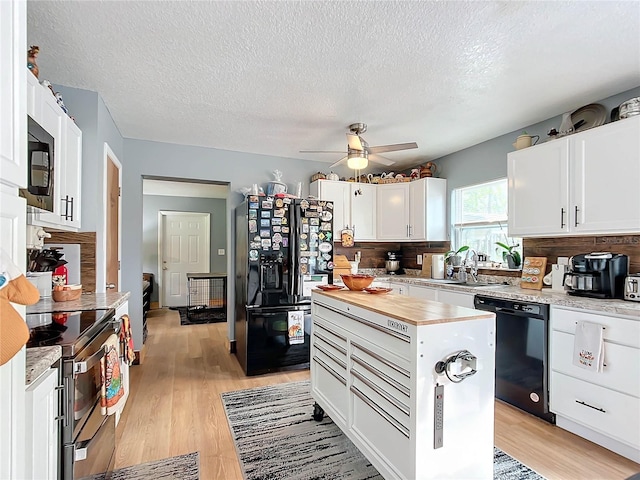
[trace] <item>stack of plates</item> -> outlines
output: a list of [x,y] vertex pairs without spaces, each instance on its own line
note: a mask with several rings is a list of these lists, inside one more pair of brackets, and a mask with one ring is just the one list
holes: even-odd
[[608,110],[601,104],[589,104],[578,109],[571,114],[571,120],[574,126],[576,132],[585,130],[602,125],[603,125],[607,117]]

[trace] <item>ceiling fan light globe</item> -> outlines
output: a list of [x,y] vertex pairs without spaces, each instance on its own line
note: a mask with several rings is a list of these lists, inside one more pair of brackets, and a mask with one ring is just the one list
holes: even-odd
[[347,160],[347,164],[349,168],[356,170],[362,170],[368,166],[368,160],[366,155],[360,154],[350,154]]

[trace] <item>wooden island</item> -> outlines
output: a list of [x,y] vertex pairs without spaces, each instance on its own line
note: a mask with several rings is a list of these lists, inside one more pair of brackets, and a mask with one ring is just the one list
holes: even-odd
[[316,403],[314,417],[319,421],[325,412],[341,429],[386,479],[493,478],[495,333],[495,315],[491,313],[395,294],[372,294],[345,290],[326,292],[314,290],[312,294],[311,393]]

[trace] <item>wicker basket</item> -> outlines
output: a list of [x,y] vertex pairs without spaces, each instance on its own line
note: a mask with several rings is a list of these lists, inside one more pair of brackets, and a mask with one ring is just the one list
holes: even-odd
[[412,178],[408,177],[402,177],[398,178],[388,178],[380,179],[379,183],[382,184],[395,183],[399,183],[410,182]]
[[63,302],[77,300],[79,299],[82,293],[82,288],[75,288],[75,289],[56,291],[52,291],[51,296],[55,302]]

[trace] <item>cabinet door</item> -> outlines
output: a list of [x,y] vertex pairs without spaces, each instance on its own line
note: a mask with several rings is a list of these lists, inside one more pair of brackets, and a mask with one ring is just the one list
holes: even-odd
[[410,284],[408,294],[410,296],[423,299],[436,301],[438,292],[437,289]]
[[402,295],[409,295],[409,285],[404,283],[389,282],[389,288],[392,288],[392,293]]
[[377,219],[377,240],[405,240],[409,239],[409,183],[397,183],[395,184],[383,184],[377,186],[377,197],[376,201]]
[[318,180],[311,184],[310,192],[322,200],[329,200],[334,203],[333,216],[333,227],[334,241],[341,241],[341,237],[340,233],[347,225],[351,226],[350,208],[351,210],[350,184],[346,182],[326,180]]
[[64,129],[65,133],[64,137],[63,146],[64,158],[60,161],[61,179],[61,184],[59,189],[62,209],[61,214],[61,222],[66,225],[75,229],[79,229],[81,225],[81,170],[82,148],[82,132],[68,116],[64,117]]
[[636,116],[590,130],[571,137],[572,165],[573,172],[571,176],[571,227],[575,233],[637,233],[640,229],[640,140],[640,116]]
[[410,224],[409,232],[411,241],[423,240],[434,241],[445,241],[448,239],[446,219],[447,215],[446,206],[447,184],[445,179],[433,178],[426,178],[411,182],[409,185],[409,226]]
[[0,181],[15,187],[26,187],[26,77],[27,71],[25,67],[26,55],[26,2],[13,2],[1,1],[0,6],[0,66],[0,127]]
[[510,153],[508,159],[508,229],[510,236],[538,236],[568,232],[568,190],[569,148],[567,139],[559,139],[541,145]]
[[354,228],[354,237],[355,241],[372,240],[376,240],[376,184],[354,183],[349,183],[351,191],[350,197],[351,199],[351,222]]
[[58,479],[58,393],[56,389],[58,382],[58,369],[49,369],[26,389],[26,451],[30,453],[27,460],[26,471],[26,478],[49,480]]
[[446,290],[437,290],[437,300],[442,303],[463,307],[474,309],[474,295],[466,293],[454,292]]

